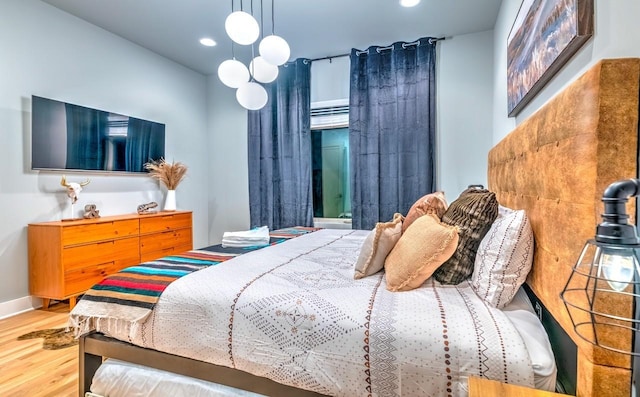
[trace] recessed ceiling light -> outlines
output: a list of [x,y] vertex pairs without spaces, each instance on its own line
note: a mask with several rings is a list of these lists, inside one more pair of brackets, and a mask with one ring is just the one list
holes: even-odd
[[205,46],[212,47],[216,45],[217,44],[213,39],[209,38],[202,38],[201,40],[200,38],[200,43]]
[[413,7],[420,3],[420,0],[400,0],[400,5],[404,7]]

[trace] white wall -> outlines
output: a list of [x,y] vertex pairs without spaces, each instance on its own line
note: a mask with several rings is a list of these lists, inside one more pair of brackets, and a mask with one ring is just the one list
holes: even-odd
[[594,35],[569,61],[528,105],[520,112],[516,118],[508,118],[507,113],[506,84],[506,55],[507,37],[519,8],[519,1],[511,0],[504,0],[494,30],[494,45],[495,51],[493,121],[494,127],[493,142],[496,143],[505,136],[518,124],[532,114],[550,99],[601,59],[640,56],[640,24],[638,20],[640,13],[640,0],[594,0],[595,9],[594,14],[595,23],[594,28]]
[[492,129],[492,104],[490,99],[493,95],[493,30],[479,33],[457,36],[439,43],[440,49],[438,56],[437,83],[437,138],[438,142],[437,165],[439,189],[444,191],[448,201],[453,201],[469,184],[480,184],[487,185],[487,154],[491,146]]
[[343,57],[333,58],[329,60],[321,60],[313,62],[311,66],[311,89],[310,93],[311,99],[311,103],[324,101],[328,101],[342,99],[349,99],[350,73],[350,59],[348,55]]
[[[0,1],[0,158],[2,162],[0,183],[0,318],[4,311],[22,309],[28,295],[27,223],[56,220],[69,216],[69,202],[60,184],[61,174],[30,171],[31,95],[43,96],[159,122],[166,124],[166,156],[168,160],[182,161],[189,166],[188,177],[177,190],[178,208],[194,210],[194,246],[208,245],[208,167],[206,97],[206,78],[199,74],[37,0]],[[135,213],[137,205],[151,201],[162,202],[163,193],[156,183],[145,176],[82,174],[66,174],[71,182],[89,177],[92,181],[84,190],[76,207],[80,210],[87,203],[96,203],[102,215]]]
[[235,97],[235,90],[224,86],[215,75],[209,75],[207,81],[209,125],[208,123],[209,146],[208,150],[209,154],[210,183],[209,188],[209,235],[212,243],[219,243],[225,231],[247,230],[250,226],[248,178],[247,111],[238,104]]

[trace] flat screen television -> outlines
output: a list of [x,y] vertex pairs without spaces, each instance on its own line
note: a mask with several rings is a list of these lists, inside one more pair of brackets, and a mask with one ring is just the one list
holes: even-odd
[[32,96],[32,170],[59,170],[121,172],[145,172],[144,164],[152,160],[163,158],[165,153],[165,125],[159,123],[36,96]]

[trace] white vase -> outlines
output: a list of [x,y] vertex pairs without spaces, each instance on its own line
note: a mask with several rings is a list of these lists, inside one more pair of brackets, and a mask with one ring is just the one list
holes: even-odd
[[168,190],[167,193],[165,200],[164,207],[164,211],[175,211],[176,209],[176,191],[174,190]]

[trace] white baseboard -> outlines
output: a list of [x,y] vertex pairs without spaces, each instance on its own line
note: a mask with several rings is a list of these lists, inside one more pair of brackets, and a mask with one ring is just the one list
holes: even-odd
[[0,302],[0,319],[4,319],[27,311],[33,310],[37,308],[42,307],[42,299],[30,296],[25,297],[5,302]]

